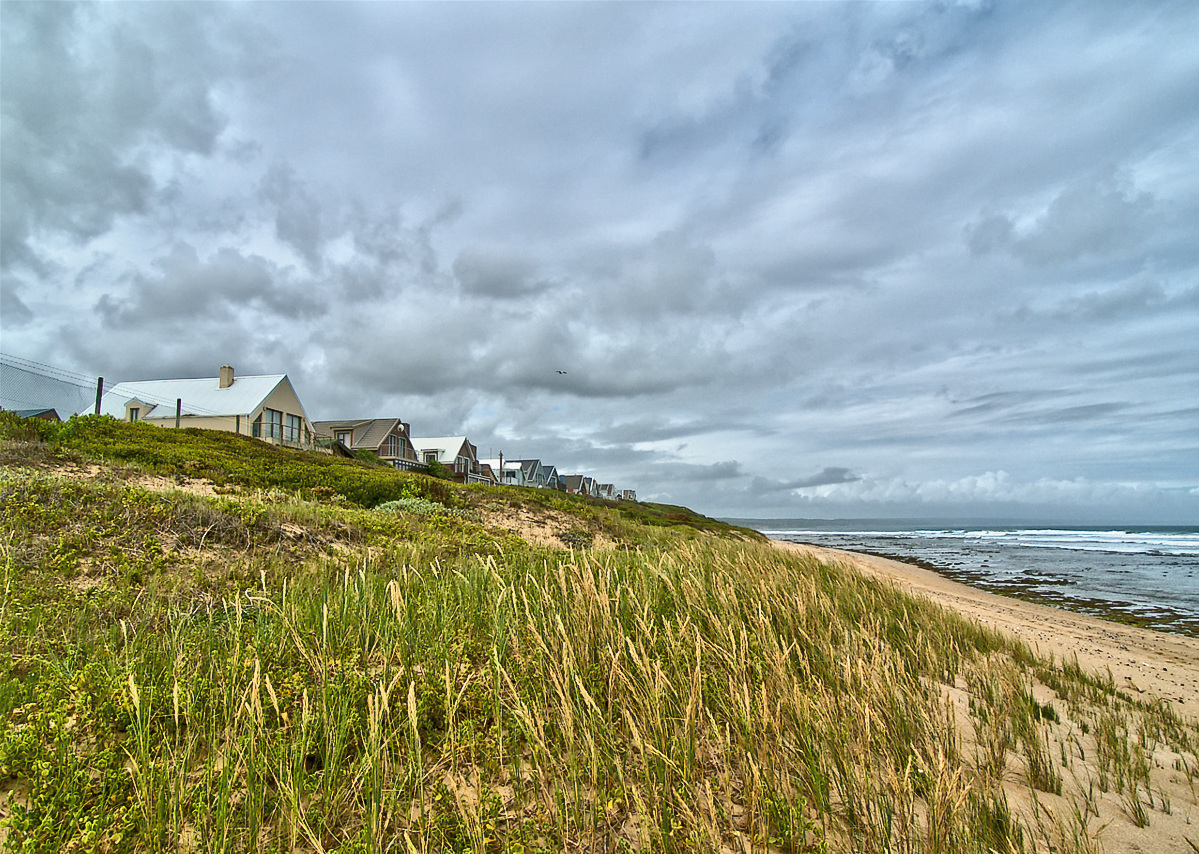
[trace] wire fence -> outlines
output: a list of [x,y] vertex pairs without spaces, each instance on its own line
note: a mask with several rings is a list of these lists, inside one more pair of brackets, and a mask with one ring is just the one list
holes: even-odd
[[73,414],[93,411],[98,379],[0,352],[0,408],[16,411],[42,410],[52,408],[64,419]]
[[[100,379],[4,353],[0,353],[0,409],[23,411],[55,409],[60,418],[65,419],[74,414],[89,414],[95,411],[97,388]],[[142,402],[175,409],[176,399],[154,394],[139,386],[135,396]],[[219,412],[189,404],[188,413],[193,415],[219,416]],[[113,389],[118,383],[104,380],[104,392]]]

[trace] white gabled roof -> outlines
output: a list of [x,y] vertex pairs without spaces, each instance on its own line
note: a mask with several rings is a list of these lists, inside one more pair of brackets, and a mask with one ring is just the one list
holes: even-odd
[[[154,408],[140,414],[140,418],[165,418],[174,416],[177,400],[182,399],[182,414],[197,416],[220,416],[251,415],[284,382],[290,383],[286,375],[238,376],[231,386],[222,389],[218,378],[139,381],[118,383],[103,394],[100,413],[122,419],[126,416],[126,405],[135,400]],[[78,414],[90,414],[90,408]]]
[[413,446],[422,458],[426,451],[436,451],[438,455],[438,461],[444,463],[452,463],[467,441],[465,435],[455,437],[411,437]]
[[[521,462],[517,460],[504,460],[502,468],[506,471],[516,471],[522,469]],[[478,459],[479,464],[485,464],[489,465],[497,471],[500,467],[500,458]]]

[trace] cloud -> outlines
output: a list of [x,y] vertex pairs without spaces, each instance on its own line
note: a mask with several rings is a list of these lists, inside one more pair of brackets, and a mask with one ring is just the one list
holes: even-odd
[[0,313],[3,317],[6,325],[17,326],[26,324],[33,318],[33,314],[21,299],[18,292],[19,280],[14,276],[6,274],[0,276]]
[[[506,446],[711,512],[884,511],[1069,505],[1093,509],[1106,488],[1117,506],[1163,507],[1199,480],[1191,414],[1199,323],[1199,175],[1193,38],[1199,13],[1183,3],[1152,10],[1134,3],[1116,9],[1044,4],[531,5],[499,9],[430,4],[92,4],[18,4],[4,10],[0,134],[0,319],[6,352],[113,379],[173,374],[209,376],[225,360],[248,372],[288,371],[312,414],[400,415],[424,432],[467,432],[482,445]],[[1161,490],[1124,490],[1119,484],[1162,484]]]
[[322,248],[321,207],[297,178],[293,169],[283,164],[277,164],[268,170],[259,187],[259,198],[273,206],[275,211],[274,219],[275,233],[281,241],[292,248],[314,269],[320,269],[322,261]]
[[549,287],[550,282],[536,279],[537,263],[525,254],[513,249],[497,245],[485,246],[476,245],[464,248],[459,254],[453,265],[454,276],[468,293],[502,299],[511,299],[528,296]]
[[277,317],[296,319],[314,315],[322,310],[323,305],[314,289],[289,282],[286,273],[261,257],[244,255],[230,248],[220,249],[207,258],[201,258],[192,245],[177,244],[169,254],[154,261],[157,275],[134,274],[128,296],[103,295],[94,306],[105,324],[112,327],[151,329],[160,324],[220,322],[229,320],[239,308],[257,306]]
[[848,469],[841,467],[826,467],[816,474],[796,479],[783,481],[773,480],[763,477],[755,477],[751,485],[751,491],[759,494],[773,492],[794,492],[837,484],[853,483],[862,479]]
[[1079,181],[1066,187],[1026,225],[1019,227],[1010,215],[991,214],[967,229],[967,244],[977,255],[1004,249],[1031,266],[1057,265],[1089,257],[1109,256],[1138,246],[1145,238],[1153,222],[1154,200],[1150,193],[1136,191],[1126,178],[1111,172]]
[[46,262],[35,248],[40,233],[63,234],[76,242],[86,242],[109,232],[120,217],[147,214],[152,208],[159,183],[154,174],[159,157],[175,155],[212,155],[226,124],[213,96],[216,88],[243,65],[220,36],[221,8],[169,4],[143,8],[57,4],[19,4],[5,10],[3,57],[3,230],[0,256],[5,267],[19,263],[40,271]]

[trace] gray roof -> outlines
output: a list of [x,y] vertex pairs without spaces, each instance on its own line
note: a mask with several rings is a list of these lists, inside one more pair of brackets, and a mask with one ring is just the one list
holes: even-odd
[[53,408],[34,408],[36,409],[12,410],[12,412],[20,418],[37,418],[49,414],[53,414],[57,420],[60,420],[57,411]]
[[200,416],[228,416],[253,414],[281,383],[290,383],[286,375],[240,376],[228,388],[220,389],[219,378],[137,381],[119,383],[103,394],[100,413],[124,419],[127,404],[134,399],[153,408],[140,414],[142,418],[166,418],[174,416],[177,398],[182,400],[182,414]]
[[319,435],[333,438],[336,433],[344,429],[354,433],[353,448],[375,451],[382,445],[388,435],[394,430],[401,436],[405,435],[402,419],[396,418],[384,418],[382,419],[349,419],[313,422],[313,429]]

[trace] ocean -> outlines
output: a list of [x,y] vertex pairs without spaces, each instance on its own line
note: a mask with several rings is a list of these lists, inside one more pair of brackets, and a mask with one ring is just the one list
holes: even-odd
[[1046,527],[863,520],[742,520],[728,520],[757,529],[769,537],[885,556],[923,566],[949,578],[990,591],[1164,631],[1199,636],[1199,527]]

